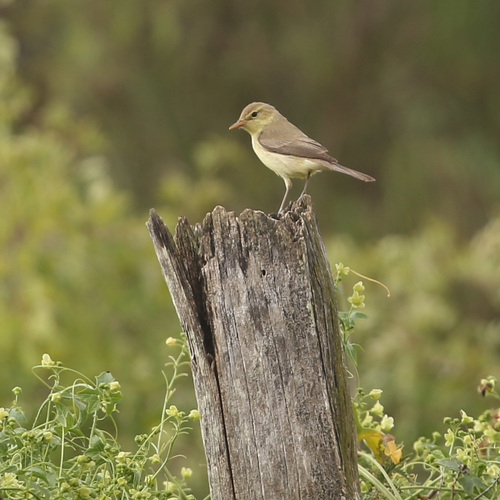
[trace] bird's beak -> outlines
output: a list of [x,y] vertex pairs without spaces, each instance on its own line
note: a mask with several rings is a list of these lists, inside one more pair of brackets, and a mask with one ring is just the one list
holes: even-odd
[[240,120],[236,122],[229,127],[229,130],[231,130],[239,128],[245,125],[248,122],[245,120]]

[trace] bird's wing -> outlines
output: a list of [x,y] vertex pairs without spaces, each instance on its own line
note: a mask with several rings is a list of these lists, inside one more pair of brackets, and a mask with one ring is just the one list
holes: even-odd
[[258,137],[258,141],[263,147],[269,151],[284,155],[288,155],[305,158],[313,160],[317,160],[317,163],[331,170],[335,170],[367,182],[371,182],[376,179],[368,175],[341,165],[336,159],[328,155],[327,149],[319,143],[309,137],[283,117],[281,115],[278,131],[274,121],[264,128]]
[[319,143],[306,135],[291,123],[285,119],[279,123],[279,133],[275,130],[274,123],[269,124],[261,133],[258,137],[259,143],[267,150],[280,154],[321,160],[329,162],[338,162],[327,154],[327,149]]

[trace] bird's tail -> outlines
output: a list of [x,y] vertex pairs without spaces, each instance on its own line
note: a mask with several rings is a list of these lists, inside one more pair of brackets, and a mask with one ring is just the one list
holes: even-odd
[[347,167],[343,166],[336,162],[329,163],[329,167],[332,169],[351,176],[363,181],[368,182],[372,182],[376,179],[366,174]]

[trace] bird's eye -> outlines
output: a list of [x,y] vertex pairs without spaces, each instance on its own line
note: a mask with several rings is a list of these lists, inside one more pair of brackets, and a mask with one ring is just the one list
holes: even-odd
[[251,117],[253,117],[253,118],[257,117],[258,113],[257,111],[253,111],[255,112],[251,113]]

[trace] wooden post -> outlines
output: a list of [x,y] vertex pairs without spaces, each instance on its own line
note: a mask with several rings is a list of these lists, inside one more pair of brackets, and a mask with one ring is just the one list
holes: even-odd
[[278,221],[258,211],[246,210],[238,217],[218,206],[193,228],[180,217],[174,238],[153,209],[147,223],[161,267],[189,344],[194,382],[199,408],[212,500],[299,500],[356,500],[361,498],[359,493],[354,425],[338,322],[334,284],[310,197],[304,196]]

